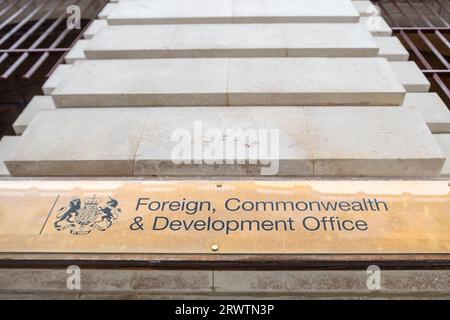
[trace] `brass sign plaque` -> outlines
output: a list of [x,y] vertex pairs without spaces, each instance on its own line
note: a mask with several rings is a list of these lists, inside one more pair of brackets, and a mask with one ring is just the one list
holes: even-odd
[[444,181],[223,181],[0,181],[0,252],[41,253],[55,252],[64,253],[200,253],[285,254],[320,253],[375,254],[450,253],[450,186]]

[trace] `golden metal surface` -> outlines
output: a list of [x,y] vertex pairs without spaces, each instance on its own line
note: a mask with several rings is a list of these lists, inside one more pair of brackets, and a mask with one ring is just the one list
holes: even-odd
[[194,254],[200,253],[217,254],[237,253],[332,254],[432,254],[450,253],[450,188],[447,181],[296,181],[290,182],[262,181],[113,181],[0,181],[0,252],[23,253],[159,253]]

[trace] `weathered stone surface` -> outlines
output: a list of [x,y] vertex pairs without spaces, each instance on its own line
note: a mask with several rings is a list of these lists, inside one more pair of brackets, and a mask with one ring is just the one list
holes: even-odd
[[441,173],[443,176],[450,177],[450,134],[434,134],[433,136],[440,147],[446,158],[446,161],[443,168]]
[[90,41],[88,40],[82,39],[77,41],[70,51],[66,54],[65,59],[66,64],[71,64],[78,60],[82,60],[87,59],[85,55],[84,50],[89,43]]
[[17,144],[19,139],[19,137],[13,136],[3,136],[3,137],[0,141],[0,176],[8,176],[10,175],[9,171],[6,166],[5,167],[4,161],[13,151]]
[[418,67],[414,61],[402,61],[398,62],[392,61],[394,62],[390,62],[392,68],[394,72],[402,84],[408,92],[428,92],[430,87],[430,83],[425,76]]
[[391,36],[392,34],[392,30],[387,23],[382,17],[378,16],[372,16],[370,17],[361,17],[360,19],[360,23],[367,27],[371,34],[375,36]]
[[373,39],[380,49],[379,52],[379,56],[383,57],[391,61],[407,61],[409,57],[409,54],[400,41],[397,37],[374,37]]
[[316,0],[312,2],[308,0],[233,0],[233,22],[246,23],[281,22],[312,22],[316,23],[321,22],[359,22],[359,15],[350,1],[344,0]]
[[151,25],[109,26],[100,30],[85,48],[85,55],[91,59],[158,58],[196,58],[219,57],[283,57],[287,56],[334,57],[359,57],[376,56],[378,52],[378,48],[367,29],[363,25],[346,23],[336,24],[314,24],[305,23],[301,24],[224,24],[180,25]]
[[404,97],[404,89],[395,76],[386,60],[381,58],[273,58],[246,59],[152,59],[130,60],[86,60],[75,63],[63,82],[52,92],[56,107],[76,107],[149,106],[184,105],[188,106],[219,105],[400,105]]
[[[266,130],[269,135],[270,129],[279,130],[279,149],[277,140],[273,142],[276,149],[272,149],[267,144],[271,144],[270,135],[266,145],[269,150],[276,150],[276,156],[267,158],[276,160],[279,154],[279,175],[290,175],[309,176],[313,175],[313,168],[312,155],[309,151],[309,143],[303,109],[299,108],[265,107],[250,107],[246,108],[232,107],[183,108],[179,107],[167,116],[167,108],[154,108],[149,111],[148,121],[138,148],[134,170],[136,176],[153,175],[260,175],[263,166],[260,162],[255,164],[236,163],[235,158],[227,153],[211,158],[207,152],[215,147],[224,149],[219,143],[231,142],[233,145],[238,144],[231,133],[226,131],[231,129],[254,130]],[[194,128],[196,124],[202,126],[204,133],[208,130],[218,130],[223,139],[213,139],[206,134],[201,138],[196,139],[198,145],[204,148],[200,153],[200,164],[193,163],[194,155],[194,148],[189,155],[180,155],[180,160],[188,160],[188,163],[174,163],[172,154],[180,143],[178,135],[184,132],[188,133],[194,140]],[[258,152],[259,143],[243,142],[246,153]],[[232,159],[231,164],[224,163],[223,159]],[[213,163],[214,159],[219,161]]]
[[286,270],[264,271],[215,271],[207,270],[201,271],[179,270],[137,270],[81,269],[81,290],[69,290],[66,285],[68,275],[65,269],[2,269],[0,273],[0,298],[5,299],[172,299],[207,299],[260,298],[292,299],[311,298],[366,299],[389,298],[445,298],[450,296],[450,272],[446,270],[381,270],[381,288],[369,290],[366,283],[368,275],[366,270],[304,270],[292,271]]
[[448,293],[450,289],[450,272],[446,270],[381,270],[381,288],[377,290],[369,290],[367,286],[368,275],[366,270],[344,271],[322,271],[312,270],[310,271],[214,271],[214,279],[215,291],[222,293],[228,292],[253,294],[257,292],[264,293],[283,293],[287,294],[310,293],[322,294],[326,292],[337,294],[354,293],[352,294],[379,296],[389,294],[393,295],[401,293],[406,294],[424,294],[433,292]]
[[16,120],[13,125],[13,129],[17,135],[21,135],[27,127],[40,111],[44,110],[48,110],[55,109],[55,106],[53,100],[50,96],[34,96],[33,98]]
[[[200,121],[205,128],[215,128],[224,133],[227,128],[258,129],[279,129],[279,175],[356,176],[435,176],[439,174],[444,162],[443,156],[422,119],[418,115],[399,108],[332,108],[306,108],[284,107],[214,108],[178,108],[170,118],[162,116],[166,111],[160,108],[149,110],[149,119],[138,149],[135,166],[134,175],[259,175],[261,167],[257,165],[224,165],[190,164],[176,165],[171,160],[171,152],[178,142],[171,139],[171,135],[176,129],[192,132],[196,121]],[[248,144],[249,152],[259,145]],[[202,141],[208,145],[209,141]]]
[[445,104],[441,99],[436,93],[407,93],[404,101],[403,106],[410,109],[417,110],[421,115],[424,120],[427,124],[430,130],[434,133],[450,133],[450,112]]
[[402,108],[389,108],[385,109],[377,108],[330,108],[310,108],[306,110],[306,120],[310,137],[311,149],[314,156],[314,175],[321,176],[435,176],[439,174],[444,162],[443,155],[434,141],[429,130],[419,114],[407,111]]
[[106,20],[104,19],[96,19],[92,21],[92,22],[83,34],[83,38],[88,39],[92,39],[94,36],[96,34],[104,27],[108,26],[108,24]]
[[54,71],[47,80],[44,84],[42,88],[43,93],[47,95],[50,95],[57,86],[62,82],[66,75],[71,69],[73,65],[61,64],[54,70]]
[[146,111],[142,109],[94,109],[64,109],[40,112],[21,137],[14,151],[5,162],[11,174],[17,176],[132,176],[132,171],[134,156],[146,119]]
[[[212,275],[212,271],[168,270],[85,270],[81,270],[82,277],[80,290],[76,290],[78,294],[89,293],[107,293],[114,292],[122,294],[131,293],[162,293],[171,294],[176,293],[180,294],[193,292],[202,293],[211,291],[213,286]],[[0,275],[0,293],[10,292],[23,293],[40,293],[63,292],[69,293],[71,292],[67,287],[67,279],[68,275],[65,269],[19,269],[1,270]]]
[[108,13],[107,17],[109,24],[168,24],[181,23],[185,24],[192,23],[249,23],[262,22],[266,23],[283,22],[358,22],[359,14],[349,0],[317,0],[313,2],[306,0],[216,0],[212,6],[209,0],[195,0],[187,2],[183,0],[159,1],[140,1],[122,1]]
[[296,58],[274,59],[233,59],[230,64],[228,94],[228,104],[233,105],[398,105],[402,103],[404,96],[404,89],[400,84],[385,59],[379,58]]
[[79,61],[73,64],[73,68],[64,81],[52,94],[56,105],[60,107],[86,107],[99,106],[104,107],[119,106],[184,105],[226,105],[227,87],[228,59],[153,59],[151,60],[91,60]]
[[[262,167],[268,167],[267,163],[237,163],[235,155],[206,156],[213,147],[222,146],[223,140],[212,140],[206,134],[201,141],[204,154],[199,163],[193,163],[192,159],[199,158],[192,153],[174,158],[176,148],[180,141],[180,133],[193,135],[194,126],[201,124],[204,133],[209,129],[214,129],[235,143],[227,129],[266,130],[267,135],[278,129],[279,139],[274,141],[270,135],[264,147],[260,142],[243,144],[248,154],[266,147],[275,152],[259,159],[279,160],[278,175],[319,176],[428,176],[439,175],[444,162],[442,154],[420,116],[403,108],[315,107],[256,107],[160,108],[61,109],[41,112],[24,133],[14,153],[7,159],[6,164],[12,176],[82,176],[95,175],[114,176],[179,175],[260,175]],[[213,160],[232,159],[231,164]],[[191,160],[186,163],[174,162],[174,160]]]

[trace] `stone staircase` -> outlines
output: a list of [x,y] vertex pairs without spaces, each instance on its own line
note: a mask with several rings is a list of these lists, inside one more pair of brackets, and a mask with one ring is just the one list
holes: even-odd
[[[390,37],[391,30],[367,1],[331,0],[174,0],[161,1],[121,0],[107,5],[66,58],[66,64],[60,65],[43,87],[45,96],[34,98],[13,126],[19,137],[4,138],[0,144],[0,158],[5,164],[1,174],[16,176],[228,176],[258,176],[267,163],[277,161],[275,175],[309,177],[438,177],[449,175],[450,139],[450,113],[436,94],[428,93],[430,85],[415,63],[407,61],[409,55],[396,38]],[[219,141],[230,141],[229,129],[251,132],[276,132],[277,141],[265,156],[240,162],[225,155],[199,154],[194,152],[177,157],[173,154],[180,141],[173,138],[179,132],[194,134],[199,125],[206,134],[199,138],[201,148],[219,147]],[[257,155],[262,145],[258,139],[241,143],[247,155]],[[207,136],[214,131],[218,140]],[[189,140],[194,150],[196,140]]]

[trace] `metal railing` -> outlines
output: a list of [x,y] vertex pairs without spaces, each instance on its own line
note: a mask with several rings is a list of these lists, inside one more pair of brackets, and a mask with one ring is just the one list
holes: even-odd
[[409,51],[411,59],[417,63],[432,84],[431,90],[437,92],[450,108],[450,65],[449,61],[450,53],[450,0],[371,0],[379,7],[381,14],[390,26],[395,34]]
[[[41,68],[46,67],[46,76],[62,61],[64,56],[81,36],[83,31],[96,16],[99,10],[103,8],[107,1],[102,0],[0,0],[0,79],[6,79],[19,72],[22,78],[29,79]],[[66,27],[66,20],[69,15],[65,10],[71,5],[79,5],[81,12],[81,29],[70,29]],[[49,64],[50,56],[57,56],[53,61]]]

